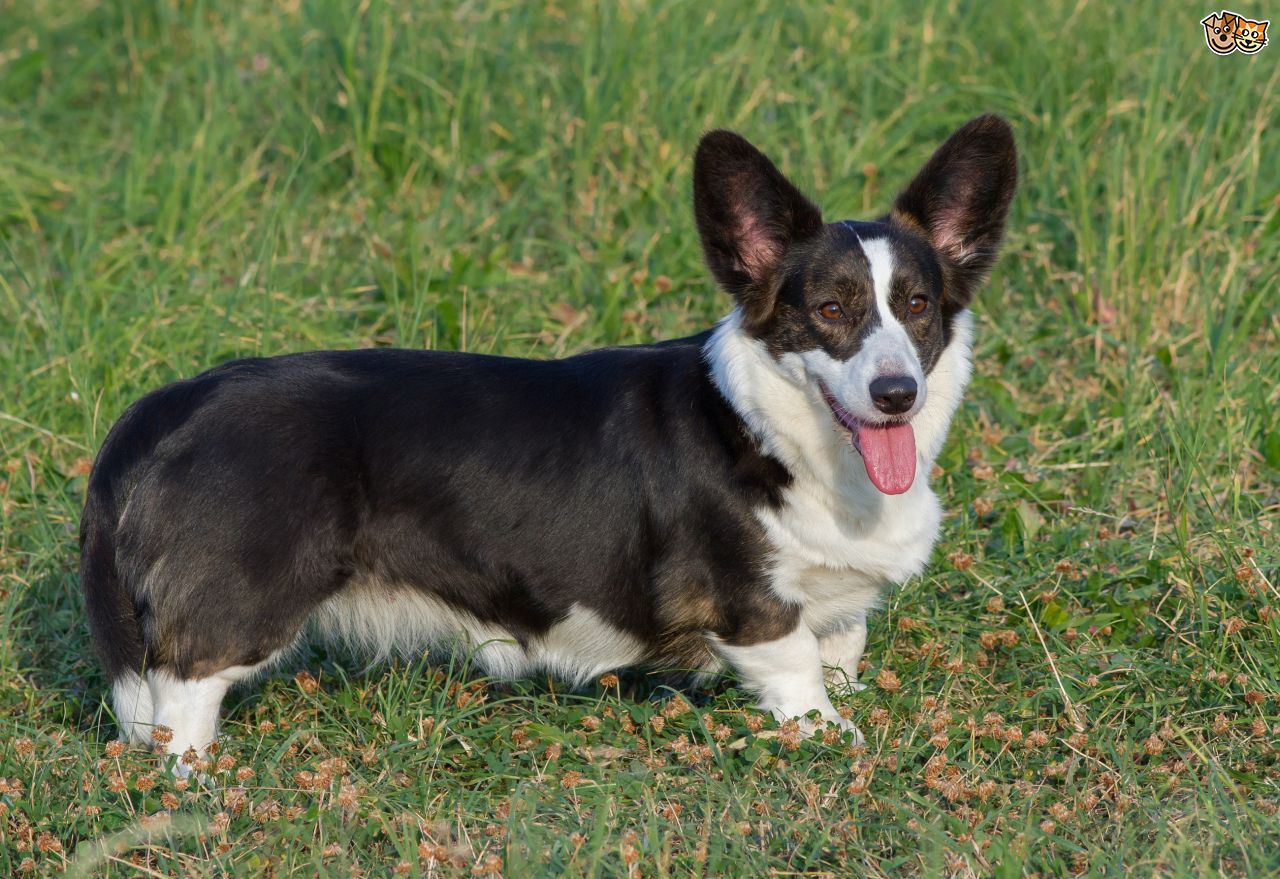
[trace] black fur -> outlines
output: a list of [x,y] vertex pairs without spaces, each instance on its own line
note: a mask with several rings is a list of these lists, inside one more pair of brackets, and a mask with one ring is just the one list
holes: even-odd
[[[762,587],[766,548],[752,509],[777,503],[790,477],[778,463],[760,453],[706,374],[699,336],[661,345],[600,351],[550,363],[442,352],[383,350],[314,353],[234,362],[153,393],[134,405],[111,432],[97,460],[85,515],[84,579],[96,642],[111,677],[142,665],[172,667],[180,677],[207,675],[231,665],[253,665],[292,641],[315,606],[360,575],[424,590],[487,621],[499,622],[521,642],[549,628],[576,602],[653,647],[653,661],[688,662],[705,655],[694,645],[708,629],[735,644],[766,636],[790,615]],[[115,535],[113,561],[104,535]]]

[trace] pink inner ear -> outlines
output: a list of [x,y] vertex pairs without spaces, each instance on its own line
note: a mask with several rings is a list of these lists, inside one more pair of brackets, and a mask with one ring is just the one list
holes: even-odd
[[973,251],[967,249],[962,220],[963,212],[955,208],[939,212],[935,221],[932,236],[935,247],[954,262],[962,264],[973,256]]
[[932,224],[931,237],[935,247],[955,263],[962,265],[975,256],[977,252],[969,247],[970,218],[968,208],[975,196],[974,188],[968,183],[959,184],[956,191],[948,195],[947,204],[937,210]]
[[753,281],[759,282],[768,275],[781,256],[779,243],[775,237],[770,235],[766,224],[753,215],[745,212],[735,212],[737,223],[736,245],[739,268],[751,277]]

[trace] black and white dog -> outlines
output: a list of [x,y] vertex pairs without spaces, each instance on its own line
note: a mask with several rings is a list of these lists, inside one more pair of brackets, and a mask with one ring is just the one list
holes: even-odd
[[81,529],[81,569],[90,627],[110,680],[117,719],[126,739],[149,743],[153,726],[169,727],[171,753],[210,745],[227,688],[272,664],[310,631],[347,641],[377,658],[460,642],[485,672],[504,679],[543,670],[577,683],[629,664],[711,672],[726,664],[774,715],[853,726],[834,709],[823,681],[853,684],[867,635],[866,616],[882,588],[921,572],[939,530],[941,510],[926,481],[970,374],[971,298],[995,259],[1016,181],[1015,144],[1006,121],[987,115],[965,124],[944,143],[879,221],[824,223],[818,210],[751,143],[725,130],[703,137],[693,167],[694,208],[707,264],[736,307],[712,330],[690,338],[543,361],[417,350],[319,352],[232,362],[151,393],[132,406],[112,429],[93,468]]

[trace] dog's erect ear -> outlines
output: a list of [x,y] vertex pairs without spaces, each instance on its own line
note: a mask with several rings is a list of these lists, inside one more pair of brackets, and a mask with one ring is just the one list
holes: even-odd
[[995,262],[1017,180],[1016,146],[1010,124],[996,115],[985,115],[973,119],[957,130],[934,154],[896,200],[891,217],[922,232],[944,259],[944,269],[948,277],[946,305],[956,310],[968,304],[975,289]]
[[707,133],[699,144],[694,162],[693,183],[695,214],[707,264],[718,283],[740,303],[747,329],[759,328],[767,322],[773,311],[775,274],[790,246],[817,233],[823,225],[820,211],[755,147],[734,132],[720,130]]

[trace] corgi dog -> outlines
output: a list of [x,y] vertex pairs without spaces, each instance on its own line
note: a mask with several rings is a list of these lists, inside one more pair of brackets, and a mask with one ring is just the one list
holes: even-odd
[[120,416],[96,457],[81,523],[81,573],[88,620],[123,737],[191,759],[215,740],[220,707],[229,688],[262,673],[309,636],[338,639],[374,660],[454,647],[496,679],[547,672],[577,685],[625,665],[733,675],[775,716],[858,731],[833,705],[826,686],[855,686],[871,611],[883,589],[922,572],[939,531],[942,509],[927,480],[971,373],[972,299],[996,259],[1017,178],[1015,140],[1006,121],[988,114],[955,130],[878,220],[830,222],[752,143],[726,130],[705,134],[693,160],[693,205],[705,260],[733,307],[716,326],[692,337],[543,361],[428,350],[321,351],[230,362],[145,395]]

